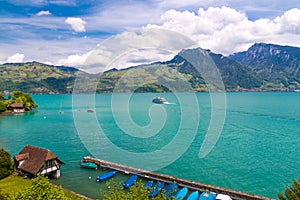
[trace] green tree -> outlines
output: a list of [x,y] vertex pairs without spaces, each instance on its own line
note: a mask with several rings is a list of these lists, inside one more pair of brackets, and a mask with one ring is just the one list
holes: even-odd
[[14,200],[51,200],[68,200],[68,199],[63,191],[61,186],[55,187],[51,184],[48,178],[42,176],[38,176],[38,177],[32,180],[31,186],[26,189],[25,191],[21,191],[17,193],[14,197],[11,198]]
[[[133,200],[131,199],[138,200],[143,200],[148,199],[148,195],[150,191],[150,189],[145,188],[143,183],[140,181],[135,182],[135,184],[128,190],[124,190],[122,184],[111,180],[106,183],[107,190],[101,190],[101,194],[103,195],[103,200],[121,200],[119,199],[126,200]],[[150,199],[157,200],[167,200],[166,196],[164,195],[162,191],[159,195]],[[170,197],[172,198],[167,198],[170,199],[174,199],[174,197]]]
[[298,177],[298,180],[293,180],[293,181],[292,185],[289,186],[285,189],[284,194],[279,193],[278,196],[280,200],[300,200],[300,177]]
[[0,101],[0,112],[3,112],[7,110],[7,109],[6,105],[4,101]]
[[11,157],[9,153],[2,148],[1,150],[0,148],[0,179],[4,178],[8,176],[12,173],[13,168],[12,167]]
[[31,108],[37,108],[38,106],[33,100],[31,96],[20,91],[17,91],[13,92],[12,102],[15,103],[22,103],[26,111],[29,111],[33,109]]

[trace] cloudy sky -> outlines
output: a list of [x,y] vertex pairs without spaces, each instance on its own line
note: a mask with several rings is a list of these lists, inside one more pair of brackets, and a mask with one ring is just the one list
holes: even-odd
[[[86,64],[86,59],[98,48],[97,55],[103,54],[109,61],[113,56],[112,49],[107,49],[106,42],[112,39],[121,43],[130,44],[131,38],[136,48],[140,45],[153,47],[153,43],[157,44],[159,38],[168,38],[167,44],[178,44],[178,38],[172,32],[169,38],[165,35],[152,38],[149,32],[154,32],[144,30],[150,28],[168,30],[175,32],[196,42],[197,46],[226,55],[236,52],[246,50],[255,42],[262,42],[286,45],[300,46],[300,0],[294,0],[285,1],[279,0],[254,0],[250,1],[232,0],[136,0],[117,0],[113,1],[103,0],[6,0],[0,0],[0,63],[36,61],[58,65],[64,65],[80,67]],[[155,53],[139,54],[148,56],[147,61],[166,59],[170,57],[167,52],[157,51],[150,51]],[[177,50],[176,48],[170,45],[170,50]],[[100,46],[102,50],[98,51]]]

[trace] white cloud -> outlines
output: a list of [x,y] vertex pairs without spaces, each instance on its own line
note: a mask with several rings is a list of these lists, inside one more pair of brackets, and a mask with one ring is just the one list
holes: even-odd
[[300,9],[296,8],[295,8],[285,12],[282,16],[278,17],[275,18],[274,21],[278,26],[280,33],[284,33],[288,32],[296,34],[300,34]]
[[[200,47],[210,49],[215,53],[229,54],[239,51],[245,50],[255,42],[267,42],[285,45],[300,46],[300,18],[299,9],[290,9],[292,5],[296,7],[300,5],[298,0],[290,0],[295,4],[288,4],[282,1],[274,2],[270,0],[264,1],[255,0],[248,2],[239,0],[235,1],[215,0],[202,1],[192,0],[155,0],[148,2],[136,1],[117,4],[110,2],[106,2],[93,8],[92,14],[88,14],[81,18],[50,16],[39,17],[35,16],[19,18],[6,16],[0,17],[0,23],[6,37],[0,44],[0,60],[5,61],[7,57],[14,54],[18,48],[26,55],[26,61],[37,60],[43,62],[48,61],[52,63],[86,67],[94,63],[101,62],[101,67],[95,65],[95,70],[108,65],[117,54],[119,44],[129,47],[136,48],[146,46],[157,47],[157,51],[147,51],[139,49],[139,51],[131,51],[127,59],[120,58],[114,63],[120,68],[126,65],[125,61],[133,65],[141,63],[168,59],[170,55],[163,51],[160,51],[163,45],[179,45],[172,50],[181,49],[175,35],[161,34],[157,37],[150,34],[133,32],[119,32],[123,31],[134,30],[141,26],[161,28],[174,31],[196,41]],[[121,33],[113,37],[115,43],[110,48],[106,43],[101,50],[96,48],[99,58],[90,56],[86,59],[86,52],[90,51],[94,46],[108,36],[109,33]],[[94,36],[85,38],[79,38],[80,34],[71,34],[64,29],[70,28],[66,24],[70,25],[75,32],[83,32],[87,30]],[[208,7],[220,5],[226,5],[229,7]],[[47,10],[42,10],[40,14],[46,15]],[[264,13],[271,12],[272,19]],[[41,0],[40,2],[48,3],[47,1]],[[171,7],[175,9],[166,11]],[[68,1],[62,0],[61,3]],[[254,12],[256,16],[252,17]],[[7,30],[14,30],[13,32]],[[19,0],[15,1],[24,2]]]
[[79,54],[69,55],[67,58],[61,59],[55,64],[59,65],[67,66],[78,67],[84,65],[89,54],[90,53],[85,53],[87,54]]
[[215,52],[227,55],[239,51],[246,50],[249,46],[255,42],[270,42],[276,40],[281,41],[281,44],[285,44],[290,43],[291,34],[298,38],[298,41],[294,41],[294,45],[299,46],[300,34],[300,9],[295,8],[287,11],[284,14],[273,19],[266,19],[262,18],[257,20],[252,21],[243,13],[228,7],[210,7],[206,10],[200,8],[197,13],[186,11],[181,12],[174,10],[170,10],[164,13],[161,17],[161,25],[148,25],[148,27],[159,27],[178,32],[183,34],[195,41],[197,41],[200,47],[210,49]]
[[154,23],[158,22],[161,14],[164,13],[165,9],[158,6],[156,2],[154,2],[158,0],[152,0],[148,1],[119,1],[116,4],[115,1],[106,1],[94,7],[90,11],[94,14],[87,16],[86,15],[84,19],[89,23],[86,26],[89,31],[97,31],[101,30],[110,33],[119,33],[125,31],[129,31],[141,28],[143,26],[150,23]]
[[65,59],[61,59],[58,63],[66,65],[79,66],[86,71],[93,73],[104,71],[114,67],[121,68],[159,61],[164,61],[170,59],[183,48],[190,48],[195,40],[196,45],[206,49],[210,49],[214,52],[226,55],[241,51],[247,50],[254,42],[263,42],[280,44],[285,45],[300,46],[300,37],[299,33],[300,27],[300,9],[287,10],[284,14],[273,19],[262,18],[257,20],[250,20],[245,13],[236,10],[228,7],[210,7],[205,10],[201,7],[197,12],[169,10],[164,13],[161,17],[161,25],[150,24],[138,31],[134,32],[124,32],[117,35],[100,44],[93,50],[86,54],[72,54]]
[[5,62],[8,63],[19,63],[23,62],[23,61],[25,57],[25,55],[23,54],[17,53],[11,56],[9,56]]
[[67,60],[62,60],[62,62],[71,61],[79,62],[81,64],[81,68],[87,72],[94,73],[102,72],[112,68],[122,68],[151,62],[168,60],[182,49],[191,47],[196,44],[192,40],[178,33],[168,30],[156,28],[142,28],[141,30],[134,32],[124,32],[109,39],[100,44],[94,49],[88,53],[82,60],[82,57],[77,55],[69,56]]
[[102,39],[98,37],[96,41],[95,38],[82,38],[84,37],[76,38],[71,37],[66,40],[44,40],[40,38],[28,39],[19,39],[16,41],[8,43],[1,43],[0,48],[0,61],[5,62],[8,57],[16,53],[16,49],[22,49],[22,53],[26,56],[23,61],[24,62],[36,61],[46,63],[51,63],[57,65],[59,60],[66,58],[70,55],[80,55],[84,54],[94,48]]
[[142,28],[141,30],[134,32],[124,32],[108,39],[98,45],[93,49],[84,54],[77,54],[79,53],[70,54],[64,58],[55,63],[57,65],[73,66],[90,73],[96,73],[105,71],[113,68],[117,68],[119,69],[127,67],[134,66],[141,64],[150,63],[157,61],[164,61],[169,60],[183,48],[189,47],[195,44],[194,42],[180,34],[167,30],[147,28]]
[[38,16],[44,16],[51,15],[51,12],[49,11],[41,11],[36,14]]
[[76,32],[84,32],[86,31],[85,26],[86,22],[80,18],[74,17],[68,17],[65,21],[66,23],[71,25],[72,29]]

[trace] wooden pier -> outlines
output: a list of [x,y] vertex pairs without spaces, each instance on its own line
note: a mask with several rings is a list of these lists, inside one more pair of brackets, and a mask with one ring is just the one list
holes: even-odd
[[175,181],[180,187],[186,187],[191,190],[205,191],[209,191],[214,192],[218,194],[220,193],[229,195],[233,200],[270,200],[270,198],[250,194],[243,192],[232,190],[211,185],[197,182],[189,180],[178,178],[176,177],[149,171],[135,168],[128,166],[104,160],[94,158],[87,156],[83,158],[83,161],[89,162],[93,162],[98,165],[103,169],[109,169],[116,170],[122,173],[127,174],[135,174],[145,179],[153,180],[158,181],[162,181],[166,183],[170,183]]

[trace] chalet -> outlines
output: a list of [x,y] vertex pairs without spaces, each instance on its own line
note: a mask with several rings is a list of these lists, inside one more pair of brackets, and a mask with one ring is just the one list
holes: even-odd
[[65,163],[60,160],[50,151],[49,150],[33,146],[27,145],[20,152],[20,153],[14,156],[14,164],[15,168],[20,174],[24,174],[29,177],[36,177],[37,175],[38,174],[45,175],[56,178],[60,178],[60,166]]
[[14,113],[23,113],[25,110],[22,103],[13,103],[11,107],[12,107]]

